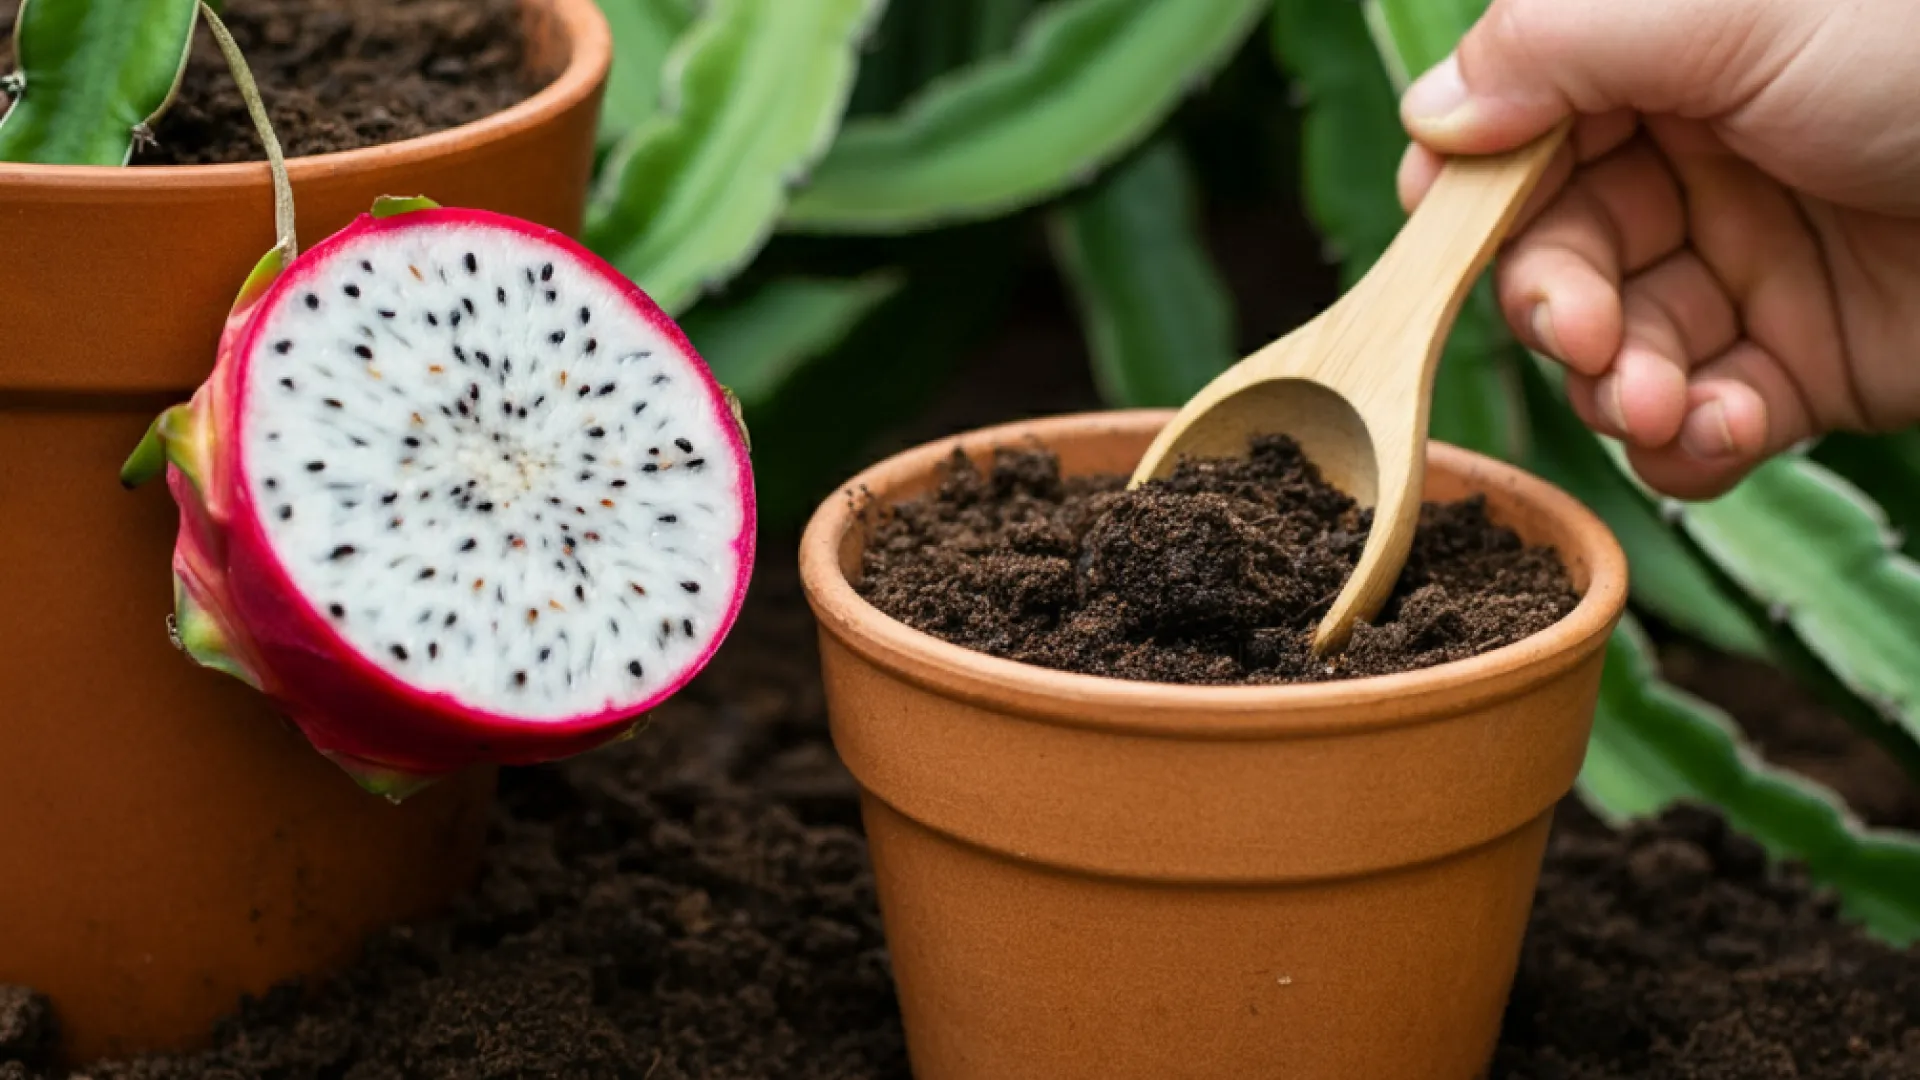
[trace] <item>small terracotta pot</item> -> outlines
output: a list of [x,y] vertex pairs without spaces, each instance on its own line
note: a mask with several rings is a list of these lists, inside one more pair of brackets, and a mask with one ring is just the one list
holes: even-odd
[[922,1080],[1107,1080],[1284,1076],[1301,1080],[1463,1080],[1483,1074],[1499,1029],[1555,804],[1571,787],[1584,756],[1606,639],[1627,597],[1625,557],[1602,523],[1567,495],[1506,465],[1441,444],[1431,447],[1427,497],[1445,501],[1483,492],[1495,519],[1560,552],[1584,599],[1548,631],[1473,659],[1406,674],[1307,687],[1194,687],[1133,683],[1041,669],[972,652],[910,629],[868,605],[851,588],[865,539],[862,510],[926,493],[956,445],[982,461],[991,448],[1035,438],[1058,453],[1068,474],[1129,471],[1170,413],[1123,411],[999,427],[913,449],[867,470],[817,513],[802,540],[802,577],[818,617],[833,741],[863,789],[863,810],[915,1076]]
[[[0,701],[0,981],[36,986],[54,999],[66,1061],[197,1044],[240,997],[291,976],[317,974],[352,958],[370,929],[435,910],[473,879],[495,778],[487,769],[453,778],[397,807],[363,793],[236,680],[196,667],[167,641],[175,508],[161,485],[129,495],[116,482],[118,467],[159,409],[185,399],[209,371],[222,322],[243,278],[274,241],[270,187],[265,164],[121,169],[0,165],[0,597]],[[528,102],[458,129],[391,145],[290,161],[304,244],[317,241],[368,209],[376,195],[429,194],[444,203],[492,209],[576,232],[591,168],[597,111],[612,48],[594,0],[528,0],[536,65],[558,78]]]

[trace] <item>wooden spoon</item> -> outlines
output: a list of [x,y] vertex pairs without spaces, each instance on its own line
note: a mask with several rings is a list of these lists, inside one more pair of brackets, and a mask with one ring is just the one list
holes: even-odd
[[1432,387],[1442,350],[1461,305],[1566,136],[1568,122],[1524,148],[1500,155],[1449,158],[1432,188],[1380,259],[1356,285],[1326,311],[1291,333],[1238,362],[1190,399],[1150,446],[1131,479],[1131,487],[1171,472],[1180,457],[1244,457],[1251,435],[1282,432],[1294,438],[1328,481],[1375,511],[1370,534],[1349,580],[1316,629],[1312,649],[1317,656],[1344,646],[1355,621],[1373,616],[1388,596],[1410,550],[1421,503]]

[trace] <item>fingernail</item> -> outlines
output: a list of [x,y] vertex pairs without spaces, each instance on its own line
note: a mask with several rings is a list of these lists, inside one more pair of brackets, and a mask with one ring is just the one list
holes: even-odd
[[1410,86],[1403,99],[1403,112],[1410,121],[1423,122],[1428,125],[1440,125],[1449,117],[1467,105],[1470,96],[1455,56],[1450,54],[1445,60],[1425,73]]
[[1724,405],[1717,400],[1708,402],[1690,413],[1684,421],[1680,435],[1680,443],[1686,451],[1697,458],[1710,459],[1722,458],[1733,453],[1736,448]]
[[1603,417],[1613,429],[1612,435],[1624,436],[1627,432],[1622,401],[1621,379],[1617,374],[1604,377],[1596,393],[1597,405]]
[[1530,326],[1536,342],[1542,350],[1556,359],[1565,359],[1556,336],[1548,303],[1544,300],[1535,304],[1530,313]]

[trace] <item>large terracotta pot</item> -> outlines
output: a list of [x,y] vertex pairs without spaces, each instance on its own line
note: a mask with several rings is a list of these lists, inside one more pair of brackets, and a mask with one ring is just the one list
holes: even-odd
[[[117,468],[160,408],[184,399],[209,371],[222,321],[245,274],[273,242],[271,195],[265,164],[122,169],[0,165],[0,597],[0,951],[0,982],[28,983],[52,996],[68,1060],[198,1043],[243,994],[350,960],[369,930],[439,908],[476,873],[493,787],[492,770],[474,770],[395,806],[363,793],[236,680],[196,667],[168,644],[175,507],[159,484],[131,495],[117,486]],[[310,243],[345,225],[381,194],[428,194],[445,203],[494,209],[574,232],[581,220],[611,39],[593,0],[528,0],[537,64],[559,78],[529,101],[470,125],[399,144],[291,161],[302,241]]]
[[818,616],[833,741],[863,789],[863,809],[914,1071],[919,1080],[1162,1080],[1281,1076],[1299,1080],[1463,1080],[1483,1074],[1497,1036],[1555,803],[1570,790],[1584,755],[1607,635],[1622,610],[1628,582],[1623,554],[1602,523],[1567,495],[1506,465],[1444,445],[1431,448],[1427,495],[1444,500],[1484,492],[1493,517],[1561,553],[1584,599],[1548,631],[1473,659],[1407,674],[1304,687],[1191,687],[1134,683],[1040,669],[971,652],[910,629],[867,605],[851,588],[865,538],[861,510],[927,492],[956,444],[981,461],[992,447],[1034,438],[1058,452],[1068,473],[1129,472],[1169,413],[1137,412],[1078,416],[992,429],[908,451],[866,471],[820,509],[802,541],[802,577]]

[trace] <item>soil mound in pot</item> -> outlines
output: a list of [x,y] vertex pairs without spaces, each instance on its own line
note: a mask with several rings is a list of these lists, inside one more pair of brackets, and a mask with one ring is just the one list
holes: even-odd
[[[519,0],[237,0],[226,5],[222,16],[245,54],[286,155],[293,157],[356,149],[425,135],[486,117],[528,98],[545,84],[528,71]],[[264,154],[223,57],[204,26],[199,29],[177,100],[155,125],[154,142],[135,152],[134,165],[189,165],[263,160]],[[19,0],[0,0],[0,73],[13,70],[11,32]]]
[[1260,437],[1245,460],[1183,461],[1172,475],[1128,493],[1123,475],[1062,478],[1055,456],[1041,448],[999,448],[986,472],[956,452],[937,492],[880,513],[864,556],[859,592],[879,609],[913,627],[971,649],[1049,668],[1144,681],[1197,684],[1316,682],[1410,670],[1473,656],[1539,632],[1572,610],[1578,598],[1556,556],[1490,521],[1481,500],[1424,505],[1413,551],[1389,601],[1372,624],[1359,626],[1347,650],[1324,661],[1310,656],[1311,631],[1349,576],[1367,537],[1371,514],[1326,482],[1290,438]]

